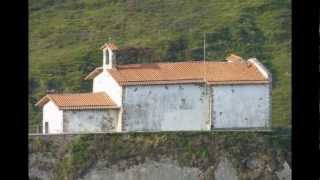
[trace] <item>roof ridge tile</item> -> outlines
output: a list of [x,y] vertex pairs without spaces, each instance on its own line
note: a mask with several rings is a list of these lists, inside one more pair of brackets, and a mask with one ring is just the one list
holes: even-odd
[[[115,68],[108,70],[108,73],[122,86],[129,85],[133,85],[135,81],[137,85],[144,84],[153,83],[157,84],[161,83],[166,84],[167,81],[171,83],[176,82],[184,83],[181,81],[190,80],[206,79],[208,81],[231,82],[235,82],[245,81],[249,82],[258,81],[269,81],[255,68],[253,68],[247,65],[246,61],[237,62],[219,61],[209,60],[205,61],[201,60],[192,60],[190,61],[166,62],[161,62],[146,64],[133,64],[119,65]],[[101,68],[97,68],[87,76],[86,79],[92,79],[101,73]],[[190,83],[189,81],[185,83]]]

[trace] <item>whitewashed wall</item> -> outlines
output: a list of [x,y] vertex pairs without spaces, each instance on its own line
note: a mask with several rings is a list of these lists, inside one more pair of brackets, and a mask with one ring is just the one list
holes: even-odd
[[49,133],[62,133],[63,131],[63,114],[62,110],[58,110],[60,109],[51,101],[50,101],[44,105],[43,108],[43,134],[45,131],[45,122],[48,122],[49,126]]
[[104,92],[110,96],[115,103],[119,106],[121,106],[122,90],[122,88],[107,71],[103,71],[97,76],[93,79],[93,92]]
[[123,101],[122,129],[125,131],[164,131],[187,130],[209,130],[211,122],[209,118],[209,110],[208,106],[209,102],[203,85],[188,84],[190,85],[183,84],[185,85],[163,85],[141,86],[128,86],[124,88]]
[[116,129],[118,118],[118,109],[109,109],[105,110],[74,110],[73,111],[69,110],[65,110],[63,114],[63,131],[68,133],[85,132],[94,132],[113,131]]
[[213,115],[213,124],[214,128],[236,128],[259,127],[269,127],[270,103],[270,92],[269,85],[265,84],[261,84],[259,85],[230,85],[212,86],[213,104],[212,109]]

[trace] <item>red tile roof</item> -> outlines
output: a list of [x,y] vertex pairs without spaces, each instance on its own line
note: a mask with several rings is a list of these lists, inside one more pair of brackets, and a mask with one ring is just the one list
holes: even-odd
[[35,106],[42,106],[51,100],[52,101],[59,107],[59,109],[65,110],[66,109],[101,109],[118,108],[114,102],[112,100],[107,94],[103,92],[98,92],[100,93],[88,93],[68,94],[49,94],[44,97],[37,102]]
[[118,47],[113,43],[106,43],[99,49],[110,48],[112,50],[118,50]]
[[[141,64],[119,65],[112,69],[107,70],[117,82],[121,85],[164,84],[198,83],[219,84],[239,84],[264,83],[268,83],[268,79],[265,78],[254,65],[249,62],[241,60],[231,62],[221,61],[190,61],[170,63]],[[92,79],[103,71],[99,66],[84,79]]]

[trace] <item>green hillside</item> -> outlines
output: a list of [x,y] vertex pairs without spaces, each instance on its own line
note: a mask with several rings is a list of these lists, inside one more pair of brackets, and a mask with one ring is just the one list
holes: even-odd
[[111,37],[122,50],[118,54],[119,63],[143,63],[163,61],[174,61],[198,59],[202,59],[203,33],[207,31],[207,59],[214,60],[221,60],[231,52],[238,54],[245,58],[256,57],[266,65],[272,72],[273,76],[272,113],[274,126],[282,126],[290,124],[291,114],[291,11],[289,0],[199,0],[84,0],[29,0],[29,42],[30,52],[29,61],[30,65],[29,80],[30,87],[29,108],[29,124],[33,125],[38,123],[41,119],[40,109],[34,107],[35,102],[46,93],[46,89],[55,89],[65,92],[83,92],[91,90],[91,82],[82,80],[89,72],[102,63],[102,53],[98,48]]

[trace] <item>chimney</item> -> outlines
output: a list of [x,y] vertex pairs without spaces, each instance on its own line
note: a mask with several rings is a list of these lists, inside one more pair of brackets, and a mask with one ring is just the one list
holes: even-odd
[[230,55],[225,59],[229,62],[242,62],[243,60],[243,58],[234,54],[232,54]]
[[103,52],[103,64],[102,66],[103,70],[111,69],[116,67],[116,60],[115,51],[118,50],[117,46],[113,43],[106,43],[100,48]]

